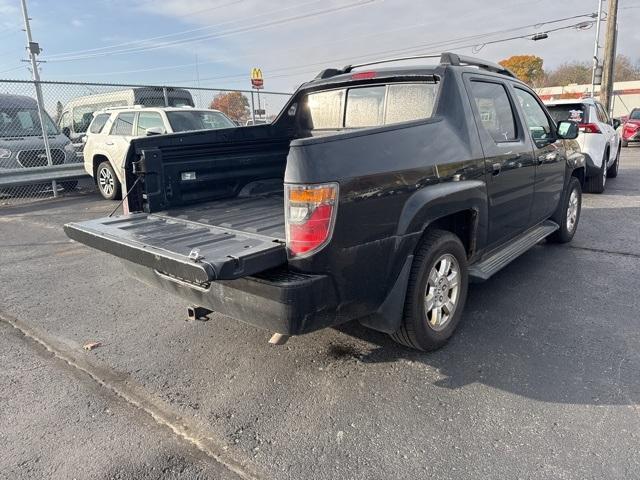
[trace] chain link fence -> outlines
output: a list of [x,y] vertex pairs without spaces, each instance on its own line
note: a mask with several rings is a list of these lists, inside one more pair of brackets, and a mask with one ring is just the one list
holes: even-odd
[[[289,93],[185,87],[92,83],[0,80],[0,206],[95,189],[95,183],[84,167],[83,152],[88,128],[96,113],[106,109],[125,109],[129,107],[183,107],[185,114],[175,114],[173,120],[161,120],[132,113],[102,127],[126,142],[133,137],[146,134],[146,128],[156,127],[154,132],[181,131],[224,127],[229,125],[229,121],[220,122],[218,114],[194,115],[185,113],[192,109],[216,109],[222,111],[235,125],[242,126],[272,122],[290,97]],[[38,101],[38,87],[41,93],[42,105]],[[121,148],[114,156],[123,156]]]

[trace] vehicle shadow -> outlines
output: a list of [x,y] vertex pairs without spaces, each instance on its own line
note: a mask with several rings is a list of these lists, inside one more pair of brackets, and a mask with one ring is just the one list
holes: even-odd
[[[532,251],[484,284],[471,286],[462,322],[452,340],[441,350],[429,353],[413,351],[398,345],[387,335],[370,330],[355,322],[336,327],[344,334],[358,338],[374,345],[369,351],[341,351],[339,346],[332,346],[336,354],[350,354],[365,363],[398,362],[418,362],[436,369],[441,378],[434,382],[435,386],[445,389],[458,389],[474,383],[479,383],[508,392],[545,402],[590,405],[640,405],[640,363],[637,303],[629,308],[611,312],[609,317],[597,307],[599,299],[575,294],[575,282],[570,279],[571,271],[559,272],[550,279],[546,274],[541,252]],[[560,248],[545,254],[554,257],[560,255],[571,257],[576,254]]]

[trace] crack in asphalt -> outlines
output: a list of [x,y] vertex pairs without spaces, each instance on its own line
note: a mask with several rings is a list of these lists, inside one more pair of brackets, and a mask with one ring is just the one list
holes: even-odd
[[628,252],[612,251],[610,250],[578,246],[570,245],[566,245],[565,248],[580,250],[588,251],[596,253],[603,253],[607,254],[623,256],[635,258],[640,258],[640,254]]
[[148,395],[141,386],[131,381],[128,376],[120,374],[107,367],[100,366],[88,361],[64,343],[48,335],[37,327],[32,327],[10,315],[0,311],[0,322],[7,324],[19,331],[27,339],[41,346],[72,368],[87,374],[91,379],[112,392],[129,404],[149,415],[159,424],[170,429],[174,434],[197,448],[213,460],[245,480],[257,480],[261,478],[248,461],[234,458],[226,451],[227,447],[215,439],[208,433],[203,431],[190,420],[175,413],[163,402]]

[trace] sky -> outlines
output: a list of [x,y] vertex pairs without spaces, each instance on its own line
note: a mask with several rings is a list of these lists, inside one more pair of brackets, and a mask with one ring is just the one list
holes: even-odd
[[[526,39],[483,45],[487,41],[534,33],[587,21],[590,17],[580,17],[554,23],[545,22],[597,11],[597,0],[305,0],[294,1],[270,0],[28,0],[34,40],[41,44],[41,76],[43,80],[56,80],[189,86],[248,89],[250,68],[262,67],[266,90],[290,92],[326,67],[337,67],[360,61],[449,50],[496,61],[515,54],[532,54],[543,57],[545,68],[552,68],[566,61],[591,61],[596,27],[583,30],[572,28],[549,33],[549,39],[536,42]],[[25,41],[19,0],[0,0],[0,78],[18,79],[29,78],[24,47]],[[631,57],[634,62],[640,60],[640,0],[620,0],[618,52]]]

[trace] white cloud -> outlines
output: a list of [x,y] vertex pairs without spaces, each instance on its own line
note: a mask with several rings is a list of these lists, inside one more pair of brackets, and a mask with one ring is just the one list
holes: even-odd
[[78,18],[75,18],[71,20],[71,25],[77,28],[82,27],[85,25],[84,21]]

